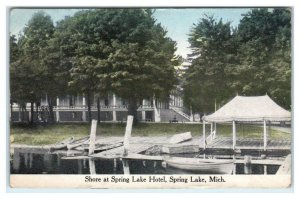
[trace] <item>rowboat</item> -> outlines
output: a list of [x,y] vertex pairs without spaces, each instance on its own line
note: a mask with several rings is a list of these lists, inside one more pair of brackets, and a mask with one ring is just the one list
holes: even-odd
[[164,159],[164,160],[167,164],[168,167],[172,167],[178,169],[189,171],[206,174],[231,174],[233,170],[234,166],[234,160],[218,159],[203,159],[193,158],[173,157],[169,157]]
[[73,142],[68,143],[67,146],[68,150],[73,149],[81,145],[86,144],[89,142],[89,135],[88,137],[84,137],[73,141]]
[[54,144],[49,147],[50,149],[50,151],[58,150],[63,149],[65,149],[69,143],[73,142],[74,141],[74,137],[69,137],[71,138],[68,138],[59,142],[58,142]]

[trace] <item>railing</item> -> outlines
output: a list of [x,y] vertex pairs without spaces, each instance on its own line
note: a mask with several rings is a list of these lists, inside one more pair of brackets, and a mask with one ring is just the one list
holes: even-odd
[[[86,106],[53,106],[53,111],[59,110],[60,111],[81,111],[86,110],[89,108]],[[129,108],[125,105],[121,105],[123,106],[100,106],[100,110],[103,111],[127,111],[128,109]],[[138,111],[149,110],[154,110],[154,108],[152,106],[148,105],[143,105],[145,106],[140,106],[138,109]],[[15,105],[13,107],[13,111],[19,111],[19,106]],[[97,111],[97,106],[91,106],[91,110],[93,111]],[[26,107],[26,111],[30,111],[32,107],[28,106]],[[49,106],[39,106],[39,110],[41,108],[49,108]],[[34,106],[34,110],[36,109]]]
[[178,108],[171,106],[169,106],[170,109],[175,111],[177,113],[185,118],[190,121],[190,116],[186,114]]

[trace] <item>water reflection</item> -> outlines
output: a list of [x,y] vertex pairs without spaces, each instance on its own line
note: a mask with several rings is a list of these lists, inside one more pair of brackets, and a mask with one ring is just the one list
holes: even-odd
[[89,160],[88,158],[89,163],[90,173],[92,175],[96,174],[96,172],[95,161],[90,158]]
[[[67,160],[60,158],[66,155],[61,154],[41,153],[26,153],[16,150],[12,158],[10,170],[12,174],[93,174],[91,175],[100,174],[126,174],[124,175],[134,174],[196,174],[195,173],[183,170],[171,168],[166,165],[161,161],[134,160],[110,159],[81,159]],[[232,175],[239,174],[275,174],[279,167],[276,165],[268,165],[246,164],[234,164]],[[203,158],[210,159],[218,157],[208,154],[203,154],[198,158]],[[229,157],[231,159],[235,159],[236,155],[234,154]]]
[[130,175],[129,163],[128,160],[122,159],[123,169],[124,175]]

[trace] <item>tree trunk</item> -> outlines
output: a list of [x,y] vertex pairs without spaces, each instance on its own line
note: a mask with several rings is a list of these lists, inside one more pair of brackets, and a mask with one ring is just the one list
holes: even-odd
[[31,113],[30,124],[33,124],[34,120],[34,105],[32,104],[34,104],[31,100],[30,104],[31,102]]
[[87,99],[88,113],[88,119],[90,123],[92,119],[91,112],[91,98],[89,90],[87,93]]
[[138,107],[137,102],[137,100],[135,99],[130,99],[128,102],[128,115],[132,115],[133,117],[133,124],[134,124],[138,123],[137,112]]
[[26,104],[24,106],[24,103],[20,103],[21,109],[21,122],[26,122],[25,117],[26,113],[27,115]]
[[98,125],[100,122],[100,97],[98,97],[97,100],[97,115]]

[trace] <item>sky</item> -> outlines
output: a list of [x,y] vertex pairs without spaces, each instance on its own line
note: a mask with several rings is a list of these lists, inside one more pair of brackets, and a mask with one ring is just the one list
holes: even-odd
[[[188,35],[193,25],[199,21],[205,14],[212,15],[217,19],[221,19],[225,22],[231,22],[233,26],[237,26],[242,18],[242,14],[246,13],[251,10],[247,8],[179,8],[175,9],[170,8],[166,8],[162,9],[156,9],[154,16],[159,24],[160,22],[164,28],[168,31],[167,35],[175,41],[177,42],[177,54],[183,56],[185,59],[190,52],[188,40]],[[12,9],[10,13],[10,34],[18,35],[23,29],[26,25],[34,13],[42,10],[46,13],[50,15],[55,25],[57,21],[64,19],[65,16],[71,16],[80,9]]]

